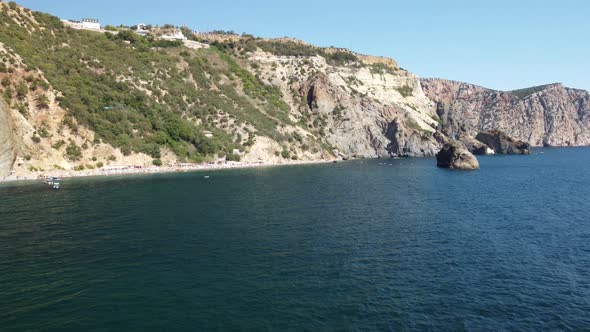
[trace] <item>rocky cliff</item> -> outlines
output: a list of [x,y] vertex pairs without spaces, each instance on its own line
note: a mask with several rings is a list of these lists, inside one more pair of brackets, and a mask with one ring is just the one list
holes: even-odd
[[486,148],[474,138],[481,130],[498,129],[517,139],[536,145],[586,145],[590,143],[588,92],[553,85],[510,92],[499,92],[468,84],[443,80],[421,80],[391,59],[359,54],[346,49],[317,47],[291,38],[266,39],[228,33],[195,34],[183,27],[188,42],[161,40],[155,32],[141,37],[130,27],[119,27],[111,32],[84,31],[67,27],[56,17],[24,8],[12,3],[0,3],[0,93],[5,104],[0,105],[0,178],[10,173],[30,176],[58,170],[67,172],[110,167],[234,161],[283,163],[292,160],[330,160],[342,158],[402,156],[434,156],[445,142],[456,138],[469,147]]
[[12,128],[12,119],[7,107],[4,103],[0,101],[0,180],[8,176],[13,168],[17,155],[14,140],[14,136]]
[[298,122],[309,128],[317,129],[320,136],[343,157],[372,157],[396,155],[413,156],[435,155],[440,143],[433,137],[437,126],[434,104],[423,94],[418,77],[397,67],[393,61],[388,64],[375,65],[370,57],[358,56],[360,62],[356,64],[335,66],[321,56],[301,57],[278,55],[258,50],[249,58],[255,65],[254,72],[268,84],[278,87],[291,109],[291,116]]
[[279,163],[294,159],[303,160],[389,156],[433,156],[445,138],[437,133],[438,121],[434,105],[423,92],[418,77],[399,67],[393,59],[358,54],[345,49],[316,47],[293,39],[262,39],[247,35],[197,34],[185,31],[190,42],[208,46],[196,48],[179,42],[157,40],[157,35],[139,36],[130,28],[122,27],[112,33],[77,30],[63,25],[58,18],[9,3],[0,3],[0,92],[6,103],[1,121],[2,175],[15,170],[17,175],[33,175],[56,170],[67,171],[124,166],[147,166],[163,164],[235,161]]
[[500,129],[510,136],[536,146],[579,146],[590,145],[590,92],[566,87],[561,84],[554,84],[507,92],[493,90],[466,83],[439,79],[422,79],[421,83],[425,94],[437,104],[437,115],[441,118],[441,130],[450,137],[457,137],[464,134],[475,137],[479,131]]

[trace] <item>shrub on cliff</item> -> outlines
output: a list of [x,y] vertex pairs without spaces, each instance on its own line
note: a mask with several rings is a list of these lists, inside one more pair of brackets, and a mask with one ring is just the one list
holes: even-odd
[[409,97],[413,95],[413,88],[407,85],[404,85],[404,86],[397,88],[397,90],[404,98]]
[[353,62],[358,62],[359,60],[357,56],[351,53],[342,51],[338,51],[331,54],[324,55],[324,57],[329,61],[327,62],[333,65],[340,66]]
[[82,151],[79,146],[78,146],[73,142],[71,142],[66,148],[66,155],[68,159],[72,161],[76,161],[80,159],[82,156]]
[[226,161],[234,161],[239,162],[241,160],[241,156],[240,155],[229,153],[226,157]]

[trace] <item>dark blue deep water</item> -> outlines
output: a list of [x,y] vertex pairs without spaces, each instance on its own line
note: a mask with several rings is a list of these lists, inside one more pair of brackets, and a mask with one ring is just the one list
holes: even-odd
[[333,164],[134,177],[66,180],[58,192],[38,183],[0,185],[0,331],[69,331],[354,330],[459,330],[478,331],[517,330],[590,330],[590,149],[574,149],[537,149],[532,156],[481,156],[481,171],[467,172],[436,169],[434,159],[366,160]]

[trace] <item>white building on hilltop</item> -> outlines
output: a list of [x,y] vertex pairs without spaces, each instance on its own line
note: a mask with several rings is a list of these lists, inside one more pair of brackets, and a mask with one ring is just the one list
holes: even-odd
[[135,32],[136,33],[142,36],[145,36],[149,34],[150,33],[150,29],[149,28],[146,24],[141,23],[137,25],[137,28]]
[[165,40],[180,40],[182,41],[187,40],[187,39],[182,32],[183,31],[178,30],[174,30],[176,31],[166,33],[161,36],[160,39]]
[[101,28],[99,20],[91,18],[83,18],[81,22],[82,26],[83,29],[100,30]]

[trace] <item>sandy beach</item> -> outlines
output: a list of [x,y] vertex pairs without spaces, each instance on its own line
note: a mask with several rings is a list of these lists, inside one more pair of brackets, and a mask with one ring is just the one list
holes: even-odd
[[294,160],[279,163],[273,162],[230,162],[218,163],[196,164],[182,164],[176,165],[143,167],[139,166],[114,166],[91,170],[76,171],[72,170],[56,170],[20,175],[16,174],[0,179],[0,183],[23,181],[32,181],[41,180],[49,176],[64,178],[95,177],[110,176],[133,175],[142,175],[186,172],[211,171],[231,169],[258,168],[297,165],[302,165],[328,163],[332,163],[334,160]]

